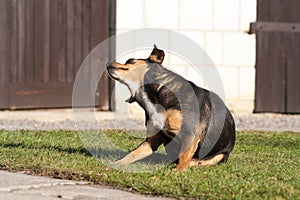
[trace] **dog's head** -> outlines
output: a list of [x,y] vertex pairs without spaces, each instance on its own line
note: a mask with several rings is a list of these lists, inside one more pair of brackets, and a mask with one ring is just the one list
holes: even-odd
[[154,48],[150,56],[146,59],[131,59],[127,60],[125,64],[123,64],[116,62],[111,63],[107,65],[107,70],[110,76],[114,79],[126,85],[129,89],[132,95],[134,95],[134,92],[142,85],[144,77],[148,70],[155,64],[160,64],[163,62],[164,58],[164,51],[159,49],[154,44]]

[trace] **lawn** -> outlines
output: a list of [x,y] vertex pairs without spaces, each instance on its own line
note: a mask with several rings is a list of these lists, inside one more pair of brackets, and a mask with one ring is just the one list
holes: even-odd
[[[105,131],[101,133],[92,132],[78,133],[74,131],[18,131],[0,131],[0,169],[12,171],[23,171],[34,174],[64,179],[83,180],[91,181],[96,184],[109,185],[114,187],[145,194],[179,198],[224,199],[299,199],[300,195],[300,133],[250,132],[238,132],[236,144],[228,163],[211,167],[193,167],[183,172],[173,171],[174,165],[164,165],[163,160],[164,156],[160,153],[161,159],[154,162],[146,160],[121,170],[114,165],[112,161],[125,154],[122,150],[129,151],[142,141],[143,133],[133,132],[129,134],[119,131]],[[162,154],[163,149],[159,149]]]

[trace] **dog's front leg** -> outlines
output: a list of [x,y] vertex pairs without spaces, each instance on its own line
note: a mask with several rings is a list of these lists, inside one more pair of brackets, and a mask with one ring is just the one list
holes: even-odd
[[124,158],[117,161],[115,162],[118,164],[130,164],[147,157],[151,155],[153,152],[151,145],[148,141],[145,141],[139,145],[136,149],[124,157]]
[[115,162],[118,164],[130,164],[147,157],[150,156],[153,152],[157,150],[159,146],[163,143],[163,139],[162,134],[159,133],[152,136],[148,136],[146,140],[137,147],[137,148],[122,159],[121,159]]

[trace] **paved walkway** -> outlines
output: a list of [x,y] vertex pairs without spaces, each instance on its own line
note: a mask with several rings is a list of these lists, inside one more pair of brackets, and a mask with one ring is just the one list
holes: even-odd
[[88,182],[80,182],[64,180],[53,179],[45,177],[41,177],[33,176],[17,173],[13,173],[4,171],[0,171],[0,200],[56,200],[60,199],[65,200],[121,200],[135,200],[139,199],[144,200],[158,200],[164,198],[154,197],[148,197],[141,195],[135,194],[128,192],[107,188],[100,186],[92,185]]

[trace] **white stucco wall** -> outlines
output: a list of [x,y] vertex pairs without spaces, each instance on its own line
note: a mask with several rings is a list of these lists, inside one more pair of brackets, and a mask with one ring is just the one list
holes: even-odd
[[[167,29],[181,33],[192,39],[202,47],[208,54],[217,68],[222,80],[225,92],[225,102],[233,113],[239,113],[252,112],[254,107],[255,66],[255,36],[246,34],[249,28],[249,23],[256,21],[256,0],[117,0],[117,34],[141,28],[160,28]],[[205,87],[205,83],[195,76],[194,68],[191,67],[176,56],[168,54],[163,65],[170,68],[188,79],[193,81],[200,86]],[[127,89],[118,83],[115,89],[115,99],[116,111],[120,113],[129,113],[134,118],[142,118],[143,114],[136,104],[129,105],[123,101],[130,96]],[[145,58],[149,56],[150,51],[141,51],[128,54],[117,60],[121,62],[132,57],[141,57]],[[203,63],[199,63],[199,67],[205,67],[203,77],[212,76],[210,67],[204,58]],[[133,45],[132,43],[132,48],[140,48]],[[120,44],[116,43],[117,50]],[[135,37],[133,33],[132,37]]]

